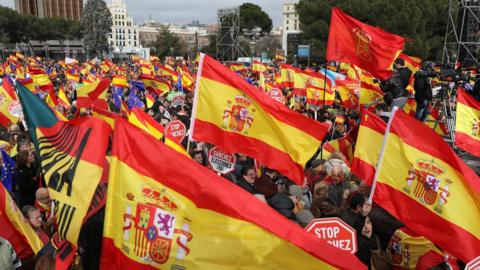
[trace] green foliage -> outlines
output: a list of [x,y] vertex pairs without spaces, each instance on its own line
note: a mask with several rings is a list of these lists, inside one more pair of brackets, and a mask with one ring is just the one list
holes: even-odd
[[56,39],[64,40],[65,39],[70,39],[81,38],[81,26],[79,22],[68,20],[60,17],[46,18],[38,18],[31,16],[25,16],[18,13],[14,10],[9,8],[0,6],[0,42],[5,43],[28,42],[31,40],[37,40],[42,41]]
[[88,0],[83,10],[82,15],[81,22],[83,30],[84,40],[84,45],[88,56],[95,55],[99,55],[103,52],[109,51],[108,36],[111,32],[112,22],[112,16],[106,4],[103,0]]
[[272,21],[268,14],[263,11],[260,6],[250,3],[245,3],[240,6],[240,25],[241,29],[246,29],[251,30],[259,26],[262,30],[262,33],[267,34],[271,32],[272,26]]
[[299,15],[300,25],[303,32],[303,38],[312,40],[312,47],[311,51],[314,61],[321,61],[325,59],[325,53],[332,7],[338,7],[348,14],[363,22],[374,26],[378,26],[388,31],[402,36],[412,40],[406,42],[405,52],[410,55],[428,59],[437,60],[441,58],[443,46],[443,40],[447,23],[449,0],[425,0],[421,1],[413,0],[300,0],[296,7]]
[[187,47],[184,41],[177,36],[173,34],[169,31],[169,26],[162,26],[158,29],[160,33],[157,39],[149,46],[154,50],[154,54],[159,57],[172,56],[172,48],[173,50],[173,55],[177,56],[182,55],[182,56],[187,53]]

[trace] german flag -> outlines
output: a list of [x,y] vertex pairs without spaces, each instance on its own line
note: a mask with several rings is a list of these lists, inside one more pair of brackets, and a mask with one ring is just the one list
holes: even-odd
[[111,83],[109,79],[101,79],[93,83],[85,85],[77,89],[77,108],[91,108],[95,104],[99,107],[106,109],[108,109],[107,96],[107,91]]
[[160,95],[169,92],[172,88],[169,82],[164,81],[148,75],[143,74],[139,77],[145,85],[146,89],[150,91],[152,91]]
[[[367,269],[355,256],[336,249],[303,230],[302,228],[282,217],[267,205],[209,170],[174,151],[131,125],[124,120],[119,120],[114,132],[112,153],[100,265],[100,269],[223,269],[227,268],[264,269],[296,269],[300,264],[302,269]],[[152,155],[153,151],[162,155]]]
[[243,153],[260,161],[268,167],[273,168],[298,183],[303,183],[303,168],[306,162],[311,158],[318,148],[328,129],[327,125],[317,122],[287,108],[259,91],[232,71],[210,57],[202,54],[197,81],[197,85],[193,115],[192,132],[195,139],[208,142],[214,144],[228,152],[235,153]]
[[469,262],[480,255],[480,178],[456,154],[443,139],[432,130],[402,111],[395,111],[393,115],[384,139],[385,147],[378,163],[378,176],[373,185],[377,187],[372,192],[374,201],[411,229],[427,238],[442,249],[465,262]]
[[373,182],[377,162],[381,151],[381,147],[386,128],[386,123],[378,116],[368,110],[363,110],[357,139],[352,164],[351,171],[370,186]]
[[0,236],[8,240],[12,245],[18,257],[22,260],[27,259],[33,255],[37,254],[43,246],[43,244],[36,233],[25,219],[20,210],[5,188],[3,184],[0,184],[0,224],[1,228],[0,232]]
[[476,156],[480,156],[480,102],[473,97],[469,95],[464,91],[459,91],[458,94],[456,114],[455,142],[459,147],[468,152]]
[[17,98],[17,96],[13,87],[7,78],[4,78],[0,87],[0,95],[3,99],[3,102],[0,103],[0,124],[5,127],[7,127],[19,121],[20,117],[23,117],[23,115],[20,103]]
[[31,135],[41,159],[41,164],[49,192],[55,203],[56,219],[59,235],[76,246],[81,226],[88,209],[96,188],[102,176],[105,156],[108,145],[110,130],[107,124],[94,118],[87,117],[68,122],[59,121],[50,108],[37,96],[18,83],[16,86]]

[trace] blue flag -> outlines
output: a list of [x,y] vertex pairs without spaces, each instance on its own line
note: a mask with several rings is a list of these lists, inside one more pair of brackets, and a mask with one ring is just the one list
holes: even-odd
[[1,181],[5,188],[11,192],[13,187],[15,184],[15,172],[16,164],[14,160],[2,149],[0,149],[2,158],[3,164],[1,168]]
[[177,89],[178,91],[182,91],[183,92],[182,76],[182,74],[180,71],[178,74]]
[[123,94],[123,88],[121,87],[116,87],[114,86],[112,90],[112,94],[115,108],[118,109],[122,108],[121,107],[122,100]]
[[145,91],[146,88],[144,83],[141,81],[139,81],[131,80],[130,83],[133,89],[139,90],[141,91]]
[[136,91],[135,89],[131,89],[128,97],[128,101],[127,103],[130,110],[136,107],[137,107],[141,108],[144,105],[141,99],[136,95]]

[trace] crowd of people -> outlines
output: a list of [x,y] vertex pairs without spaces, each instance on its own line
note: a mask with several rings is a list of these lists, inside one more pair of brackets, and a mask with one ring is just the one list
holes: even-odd
[[[301,186],[272,169],[264,167],[252,158],[237,152],[234,171],[222,176],[270,206],[283,216],[305,228],[313,219],[329,217],[340,218],[357,232],[358,251],[355,255],[370,269],[460,269],[464,264],[405,226],[386,211],[369,201],[370,187],[350,171],[351,160],[338,150],[326,156],[321,146],[305,167],[306,179]],[[10,192],[26,220],[37,234],[45,246],[36,257],[20,261],[13,248],[6,239],[0,237],[0,269],[54,269],[55,261],[54,256],[59,240],[56,231],[54,209],[41,169],[40,158],[22,120],[9,126],[0,128],[0,143],[4,151],[11,157],[10,161],[3,159],[4,169],[9,161],[14,177]],[[426,119],[429,105],[433,99],[430,78],[438,76],[432,62],[424,61],[422,68],[414,73],[405,67],[404,60],[395,61],[396,70],[390,79],[380,84],[386,94],[384,99],[370,108],[383,117],[393,106],[404,107],[411,94],[406,89],[412,76],[414,77],[415,99],[417,103],[416,118],[422,121]],[[192,86],[187,90],[179,83],[174,82],[172,77],[166,77],[172,89],[165,95],[143,89],[134,93],[143,103],[141,108],[160,124],[165,125],[174,120],[181,120],[189,130],[194,92]],[[293,89],[279,87],[287,101],[285,105],[307,116],[330,124],[330,130],[324,142],[341,138],[349,134],[354,138],[359,126],[359,110],[343,108],[338,95],[334,104],[315,111],[294,97]],[[51,95],[58,95],[60,89],[64,90],[71,107],[59,103],[53,108],[70,120],[76,117],[92,117],[92,109],[76,108],[76,90],[87,82],[87,74],[82,74],[77,82],[69,80],[66,75],[70,66],[51,60],[35,59],[36,66],[49,72],[55,91],[46,92],[38,87],[33,91],[45,100]],[[141,81],[142,65],[135,60],[116,64],[110,63],[110,71],[102,71],[101,62],[90,61],[89,73],[101,77],[110,78],[120,70],[128,81]],[[208,150],[214,146],[203,142],[190,142],[188,149],[193,160],[208,168]],[[87,269],[97,269],[100,254],[92,255],[81,243],[78,252],[79,258],[72,267]],[[247,68],[237,74],[258,88],[261,83],[259,74]],[[108,91],[108,102],[111,111],[125,116],[125,112],[114,95],[112,86]],[[173,71],[181,68],[186,72],[195,73],[195,62],[181,61],[172,64]],[[275,82],[275,74],[279,72],[279,66],[275,65],[264,73],[266,81]],[[127,104],[133,89],[126,89],[119,97]],[[101,250],[90,246],[100,245],[100,237],[96,242],[89,237],[88,249]],[[184,95],[183,101],[174,103],[173,98],[179,95]],[[147,95],[156,97],[152,105],[147,102]],[[188,143],[186,137],[181,144],[186,148]],[[97,216],[101,227],[102,211]],[[10,74],[5,72],[3,80],[7,80]],[[27,64],[27,58],[17,60]],[[318,67],[307,67],[315,72]],[[101,237],[101,230],[94,235]],[[17,78],[17,83],[23,82]]]

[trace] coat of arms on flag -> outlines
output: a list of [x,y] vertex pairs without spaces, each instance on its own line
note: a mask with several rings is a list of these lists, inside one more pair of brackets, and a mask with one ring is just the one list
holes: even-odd
[[232,103],[232,100],[227,100],[227,106],[224,112],[223,121],[222,127],[234,131],[245,134],[248,134],[248,130],[251,126],[254,120],[253,113],[257,110],[254,108],[249,108],[252,103],[247,97],[241,95],[237,95]]

